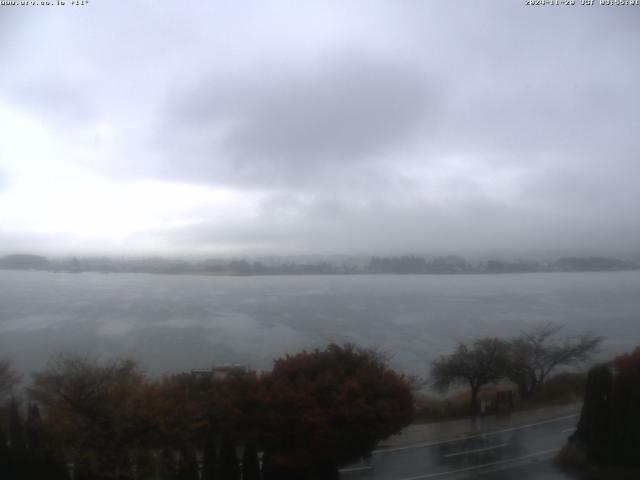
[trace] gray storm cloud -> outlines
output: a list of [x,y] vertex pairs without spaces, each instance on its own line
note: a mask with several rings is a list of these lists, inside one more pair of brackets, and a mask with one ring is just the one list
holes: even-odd
[[213,138],[218,138],[218,151],[181,163],[180,168],[192,166],[199,177],[214,163],[216,153],[229,161],[229,168],[241,178],[256,182],[272,182],[281,179],[295,183],[309,183],[310,179],[328,169],[341,169],[351,164],[370,163],[399,145],[417,130],[426,117],[434,114],[435,98],[428,79],[417,69],[386,59],[368,59],[355,55],[336,59],[321,60],[308,69],[287,69],[234,79],[206,78],[190,91],[177,95],[176,105],[168,110],[168,121],[174,131],[181,128],[199,129],[203,145],[211,145]]
[[[214,2],[187,9],[177,4],[155,5],[130,1],[125,8],[105,1],[77,10],[11,10],[2,22],[2,40],[13,48],[0,50],[0,136],[0,241],[4,250],[36,245],[64,251],[221,251],[226,248],[250,252],[451,252],[575,250],[639,255],[640,221],[636,211],[640,201],[638,128],[640,62],[633,46],[640,40],[640,9],[607,7],[527,8],[518,2],[401,2],[327,2],[305,5],[285,1],[266,4]],[[102,229],[94,216],[108,218]]]

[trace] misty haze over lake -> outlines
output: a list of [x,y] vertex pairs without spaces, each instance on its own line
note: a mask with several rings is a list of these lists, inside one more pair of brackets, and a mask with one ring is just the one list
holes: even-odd
[[332,342],[353,342],[366,347],[380,347],[394,355],[391,365],[407,373],[425,375],[432,359],[449,351],[456,342],[484,336],[509,336],[535,323],[551,321],[566,325],[565,334],[581,334],[589,329],[607,338],[599,355],[602,359],[634,347],[637,340],[637,313],[640,309],[640,272],[425,276],[401,275],[238,277],[84,273],[80,274],[0,271],[0,350],[25,372],[40,369],[52,353],[69,349],[107,356],[128,355],[139,360],[153,374],[208,367],[215,363],[239,362],[258,369],[270,369],[272,358]]

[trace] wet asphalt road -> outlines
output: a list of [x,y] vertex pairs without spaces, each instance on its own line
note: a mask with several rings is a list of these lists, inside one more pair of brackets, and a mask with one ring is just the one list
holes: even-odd
[[481,478],[491,480],[531,479],[542,480],[558,480],[573,479],[570,475],[556,468],[552,461],[556,453],[566,442],[568,436],[573,432],[578,419],[578,415],[566,415],[561,417],[494,431],[483,431],[482,422],[478,421],[475,427],[475,433],[465,437],[379,450],[375,451],[370,461],[344,468],[340,477],[344,480],[401,480],[456,479]]

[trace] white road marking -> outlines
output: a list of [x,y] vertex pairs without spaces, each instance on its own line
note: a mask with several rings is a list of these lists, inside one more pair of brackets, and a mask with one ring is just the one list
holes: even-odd
[[491,446],[480,448],[450,454],[444,455],[444,458],[448,458],[465,455],[468,454],[475,453],[492,450],[505,447],[508,446],[508,443],[501,443],[503,444],[499,444]]
[[498,466],[502,466],[528,459],[542,456],[559,451],[557,448],[537,452],[507,460],[482,464],[464,468],[442,472],[438,472],[420,476],[408,477],[398,480],[421,480],[467,472],[484,468]]
[[563,433],[574,432],[576,429],[576,427],[571,427],[573,428],[568,428],[561,431],[561,433]]
[[463,437],[449,439],[432,442],[420,443],[408,445],[400,447],[384,448],[373,450],[372,455],[378,455],[393,452],[414,449],[422,448],[460,441],[476,438],[489,436],[524,429],[535,426],[558,422],[562,420],[579,416],[579,413],[557,417],[552,419],[504,429],[496,431],[492,431],[484,433],[471,435]]
[[355,467],[339,469],[340,474],[341,473],[345,473],[363,471],[373,470],[373,467],[369,465],[370,466]]

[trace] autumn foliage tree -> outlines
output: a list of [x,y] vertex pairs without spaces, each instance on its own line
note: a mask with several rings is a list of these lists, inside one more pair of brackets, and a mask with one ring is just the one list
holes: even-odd
[[211,378],[195,376],[189,373],[180,373],[164,377],[158,384],[150,386],[153,391],[153,396],[158,400],[153,404],[155,408],[154,415],[157,429],[151,436],[151,444],[158,447],[167,446],[174,448],[182,448],[185,444],[196,442],[200,436],[203,444],[207,433],[209,422],[207,404],[214,391],[214,386]]
[[78,466],[79,473],[91,478],[118,476],[131,469],[132,453],[149,432],[156,428],[147,406],[148,397],[147,383],[144,375],[135,363],[129,360],[101,361],[97,359],[75,355],[62,355],[55,358],[44,371],[34,375],[34,380],[29,392],[31,398],[42,406],[45,420],[50,431],[61,443],[68,455]]
[[[170,479],[236,480],[240,478],[327,480],[337,477],[338,466],[368,455],[380,440],[398,431],[410,422],[413,410],[411,389],[408,380],[389,369],[381,354],[347,345],[331,345],[325,349],[301,353],[276,360],[272,371],[261,375],[245,370],[219,378],[214,372],[202,371],[168,376],[158,381],[149,381],[135,363],[128,360],[102,360],[75,355],[59,355],[41,372],[36,374],[29,390],[30,399],[40,406],[42,415],[31,407],[31,432],[47,431],[44,437],[32,435],[34,445],[45,438],[54,438],[67,460],[74,462],[76,479],[141,478],[160,477]],[[261,470],[258,451],[264,453]],[[237,455],[242,455],[243,463],[239,464]]]
[[356,348],[352,345],[339,346],[332,344],[325,349],[301,353],[276,360],[272,371],[263,377],[263,398],[267,421],[262,442],[265,449],[266,467],[265,477],[274,478],[337,479],[337,467],[369,455],[379,441],[397,432],[411,421],[413,410],[411,389],[406,379],[389,369],[381,358],[373,352]]
[[191,445],[203,452],[203,479],[223,478],[236,478],[236,469],[233,465],[235,460],[235,446],[240,445],[250,447],[255,450],[264,436],[263,432],[266,419],[262,394],[262,382],[255,372],[247,371],[218,378],[204,371],[197,374],[182,373],[165,377],[157,387],[159,400],[157,413],[158,431],[153,435],[154,443],[183,448],[187,445]]
[[[262,375],[251,372],[229,375],[222,379],[204,375],[180,374],[165,378],[160,386],[167,414],[161,415],[165,440],[179,436],[200,446],[203,452],[203,477],[208,478],[235,479],[239,476],[234,447],[243,446],[243,478],[259,478],[257,451],[265,451],[262,478],[319,478],[328,479],[337,472],[336,466],[366,455],[374,448],[378,440],[396,432],[410,421],[413,408],[408,381],[388,369],[378,353],[358,349],[350,345],[342,347],[331,345],[326,350],[302,353],[276,360],[273,371]],[[214,441],[218,449],[211,448]]]

